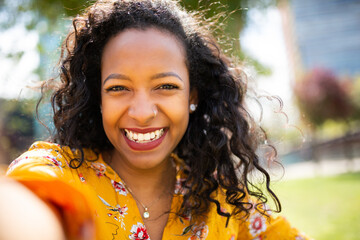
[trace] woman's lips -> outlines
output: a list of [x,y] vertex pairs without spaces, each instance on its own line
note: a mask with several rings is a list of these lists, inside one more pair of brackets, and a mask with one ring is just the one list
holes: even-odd
[[[125,140],[131,149],[138,151],[146,151],[151,150],[155,148],[161,144],[167,133],[168,129],[166,128],[152,128],[150,129],[124,129],[123,134]],[[125,136],[129,135],[129,137]],[[133,135],[135,134],[136,136]]]

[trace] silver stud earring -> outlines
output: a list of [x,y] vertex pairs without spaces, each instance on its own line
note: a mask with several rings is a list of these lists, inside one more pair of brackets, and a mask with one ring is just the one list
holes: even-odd
[[197,106],[196,104],[190,104],[190,111],[193,112],[196,110]]
[[158,111],[155,105],[152,109],[154,114],[154,119],[157,115]]

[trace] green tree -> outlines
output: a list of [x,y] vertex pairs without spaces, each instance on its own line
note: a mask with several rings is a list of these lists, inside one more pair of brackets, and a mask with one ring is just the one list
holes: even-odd
[[360,120],[360,76],[358,76],[356,77],[351,82],[351,89],[350,93],[351,95],[351,99],[355,109],[354,113],[352,116],[352,120],[359,122]]
[[232,46],[223,46],[226,48],[232,53],[241,57],[245,55],[241,49],[240,42],[238,41],[240,33],[243,30],[247,23],[249,10],[253,8],[264,9],[276,5],[277,1],[275,0],[233,0],[211,1],[182,0],[181,3],[186,9],[193,11],[203,11],[205,18],[209,19],[213,19],[217,20],[220,26],[224,31],[215,32],[215,35],[220,38],[226,35],[226,40],[230,40],[229,42]]
[[330,70],[318,68],[315,68],[302,79],[296,82],[294,89],[294,91],[299,107],[306,115],[309,121],[314,124],[315,127],[320,127],[326,120],[331,119],[339,121],[347,121],[354,112],[354,107],[351,101],[350,94],[344,86],[340,83],[340,79]]
[[33,134],[34,132],[33,125],[34,119],[33,114],[35,106],[35,101],[31,100],[20,100],[22,101],[4,99],[0,99],[0,107],[1,111],[0,118],[0,152],[4,159],[0,159],[0,163],[10,163],[10,161],[16,158],[22,152],[27,149],[34,140]]

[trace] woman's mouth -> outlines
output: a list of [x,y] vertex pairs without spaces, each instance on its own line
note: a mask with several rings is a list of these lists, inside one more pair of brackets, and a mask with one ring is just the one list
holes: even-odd
[[145,133],[141,133],[129,130],[130,129],[124,129],[125,133],[125,136],[130,140],[137,143],[146,143],[154,141],[160,138],[164,133],[164,128]]
[[157,129],[153,128],[151,129],[124,129],[124,138],[129,147],[137,151],[146,151],[151,150],[155,148],[161,144],[164,139],[166,134],[168,130],[168,128],[159,128]]

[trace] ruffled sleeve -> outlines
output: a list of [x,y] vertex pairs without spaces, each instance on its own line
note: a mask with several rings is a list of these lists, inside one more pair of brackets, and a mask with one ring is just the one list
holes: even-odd
[[62,221],[68,239],[90,239],[93,232],[94,219],[93,219],[91,198],[87,197],[90,190],[83,186],[77,175],[77,171],[69,167],[69,163],[72,158],[71,151],[63,148],[56,144],[44,142],[36,142],[31,146],[29,150],[11,163],[6,174],[9,177],[16,180],[24,185],[52,208],[58,215]]

